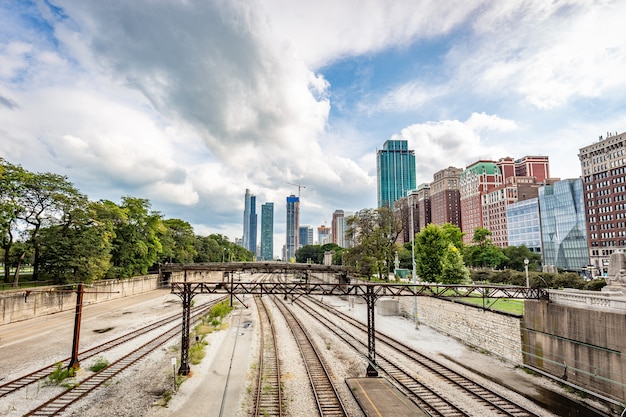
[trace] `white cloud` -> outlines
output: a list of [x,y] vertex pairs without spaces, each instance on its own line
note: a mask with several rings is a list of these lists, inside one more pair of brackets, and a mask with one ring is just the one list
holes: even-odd
[[463,168],[477,160],[485,158],[491,159],[506,156],[506,150],[499,146],[491,146],[484,143],[479,132],[486,130],[501,130],[504,126],[507,130],[514,127],[514,122],[504,120],[495,115],[473,114],[466,122],[455,120],[448,120],[411,125],[401,130],[398,135],[394,135],[391,139],[402,139],[408,141],[409,149],[414,149],[416,157],[417,180],[418,184],[432,182],[433,174],[442,169],[452,166]]

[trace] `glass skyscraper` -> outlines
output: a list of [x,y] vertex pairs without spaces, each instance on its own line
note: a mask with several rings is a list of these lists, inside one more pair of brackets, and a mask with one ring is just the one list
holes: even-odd
[[285,253],[286,257],[285,261],[290,261],[291,259],[295,259],[295,251],[297,250],[299,237],[298,235],[299,229],[299,198],[294,195],[289,195],[286,200],[287,205],[286,216],[286,240]]
[[256,202],[256,196],[250,193],[250,189],[246,189],[245,197],[244,216],[243,220],[244,226],[242,241],[242,246],[246,249],[256,254],[257,236],[257,225]]
[[408,142],[405,140],[388,140],[383,145],[383,149],[377,151],[377,183],[378,207],[388,207],[392,208],[395,201],[407,195],[408,191],[416,188],[416,175],[415,154],[413,150],[408,150]]
[[274,205],[271,201],[261,206],[261,241],[260,256],[262,260],[273,260],[273,231],[274,209]]
[[544,266],[553,265],[561,269],[571,271],[582,271],[589,263],[583,190],[581,179],[566,179],[557,182],[553,185],[547,185],[539,188],[539,202],[542,236],[543,262]]
[[531,198],[529,199],[508,204],[506,205],[506,213],[508,233],[508,246],[526,246],[531,252],[541,254],[541,234],[539,208],[539,202],[538,198]]

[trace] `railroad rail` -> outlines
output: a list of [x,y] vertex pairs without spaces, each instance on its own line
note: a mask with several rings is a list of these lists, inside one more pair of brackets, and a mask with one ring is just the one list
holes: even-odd
[[280,361],[275,330],[272,319],[265,302],[261,297],[255,296],[254,298],[259,316],[260,328],[260,342],[254,408],[253,415],[265,417],[274,416],[283,416],[283,405]]
[[[175,337],[179,335],[180,329],[178,325],[174,325],[119,359],[114,361],[105,368],[80,381],[78,385],[69,388],[30,411],[24,414],[24,416],[53,416],[63,411],[80,399],[102,386],[123,371],[134,365],[138,362]],[[222,298],[209,302],[195,309],[192,318],[194,320],[207,313],[210,308],[224,299]],[[129,337],[114,346],[118,346],[133,339],[133,337]]]
[[348,415],[336,389],[326,365],[320,353],[308,331],[289,308],[277,297],[273,297],[273,300],[283,315],[288,325],[291,330],[298,345],[307,371],[320,417],[347,417]]
[[[434,415],[451,416],[465,416],[470,415],[446,396],[431,392],[435,390],[424,386],[415,375],[415,369],[428,372],[452,386],[475,405],[480,403],[484,408],[486,413],[491,416],[504,416],[529,417],[538,415],[496,392],[466,377],[387,335],[377,332],[376,336],[378,341],[387,349],[391,349],[395,356],[401,356],[406,363],[413,363],[410,367],[399,364],[389,356],[378,353],[380,363],[377,367],[391,377],[414,402]],[[297,304],[336,335],[359,351],[368,345],[346,329],[337,328],[337,321],[320,314],[304,302],[300,300]],[[309,300],[322,307],[327,312],[358,330],[367,333],[367,327],[359,321],[325,304],[311,298]]]
[[[105,342],[81,352],[79,358],[81,362],[142,336],[161,327],[175,322],[180,319],[180,313],[176,313],[111,340]],[[63,368],[68,367],[71,359],[69,356],[56,362],[0,385],[0,398],[11,394],[30,385],[35,384],[47,377],[57,369],[59,362]],[[217,300],[194,307],[193,312],[194,315],[203,314],[217,302],[225,299],[227,297],[221,297]]]

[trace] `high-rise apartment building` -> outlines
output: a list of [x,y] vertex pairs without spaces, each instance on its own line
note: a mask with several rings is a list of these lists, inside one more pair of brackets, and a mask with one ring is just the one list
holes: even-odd
[[432,182],[429,187],[431,223],[441,225],[448,223],[461,227],[460,185],[460,179],[463,169],[450,166],[434,174]]
[[298,234],[299,230],[299,198],[294,195],[291,195],[286,198],[286,235],[285,260],[288,261],[295,258],[295,252],[298,248],[299,238]]
[[463,239],[465,244],[471,244],[475,229],[479,227],[483,227],[482,198],[484,194],[503,183],[503,176],[501,171],[494,161],[484,160],[480,160],[467,167],[461,175],[460,180],[461,223],[464,234]]
[[273,242],[274,234],[273,236],[274,214],[274,206],[273,202],[267,202],[261,206],[261,243],[260,256],[262,260],[272,260],[274,256],[273,253]]
[[585,203],[583,195],[583,182],[579,179],[566,179],[539,188],[539,209],[541,221],[542,250],[544,267],[551,266],[570,271],[582,271],[589,263],[589,250],[588,252],[585,213]]
[[591,268],[594,276],[607,274],[610,255],[614,252],[626,249],[626,133],[609,132],[604,139],[601,135],[599,141],[580,149],[579,158],[581,164],[582,178],[582,185],[584,192],[584,205],[586,212],[586,232]]
[[387,207],[392,208],[395,201],[400,198],[405,197],[410,190],[415,189],[416,181],[415,155],[414,150],[409,150],[407,140],[388,140],[383,145],[383,149],[377,151],[377,183],[378,207]]
[[328,227],[324,224],[325,225],[321,225],[317,228],[318,236],[318,241],[320,245],[325,245],[323,244],[331,243],[331,231],[332,229]]
[[313,245],[314,243],[314,238],[313,227],[308,225],[304,225],[299,227],[299,233],[298,248],[301,248],[306,245]]
[[246,189],[245,196],[245,200],[243,220],[243,238],[242,236],[243,247],[251,252],[256,253],[257,239],[257,225],[256,202],[256,196],[250,193],[250,189]]
[[335,210],[332,217],[331,228],[331,237],[332,243],[344,248],[347,247],[346,242],[347,217],[343,210]]

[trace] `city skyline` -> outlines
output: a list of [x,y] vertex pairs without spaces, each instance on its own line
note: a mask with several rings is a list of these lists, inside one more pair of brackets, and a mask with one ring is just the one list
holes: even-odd
[[[197,235],[222,234],[234,241],[241,236],[242,190],[252,189],[258,200],[279,202],[296,191],[292,184],[301,184],[301,223],[315,226],[329,222],[335,209],[353,211],[376,207],[376,151],[385,140],[406,140],[416,155],[416,184],[430,182],[434,172],[449,166],[464,168],[476,160],[518,155],[545,155],[550,158],[552,177],[579,178],[578,150],[610,131],[622,131],[626,125],[626,100],[623,96],[626,42],[620,31],[626,5],[621,1],[549,3],[533,0],[524,3],[480,1],[465,4],[394,2],[285,2],[270,0],[261,3],[109,1],[105,2],[6,0],[0,6],[0,156],[33,172],[53,172],[65,176],[92,200],[120,201],[124,195],[148,199],[156,212],[191,223]],[[285,241],[285,222],[276,221],[274,244]],[[285,205],[276,203],[275,219],[285,219]]]

